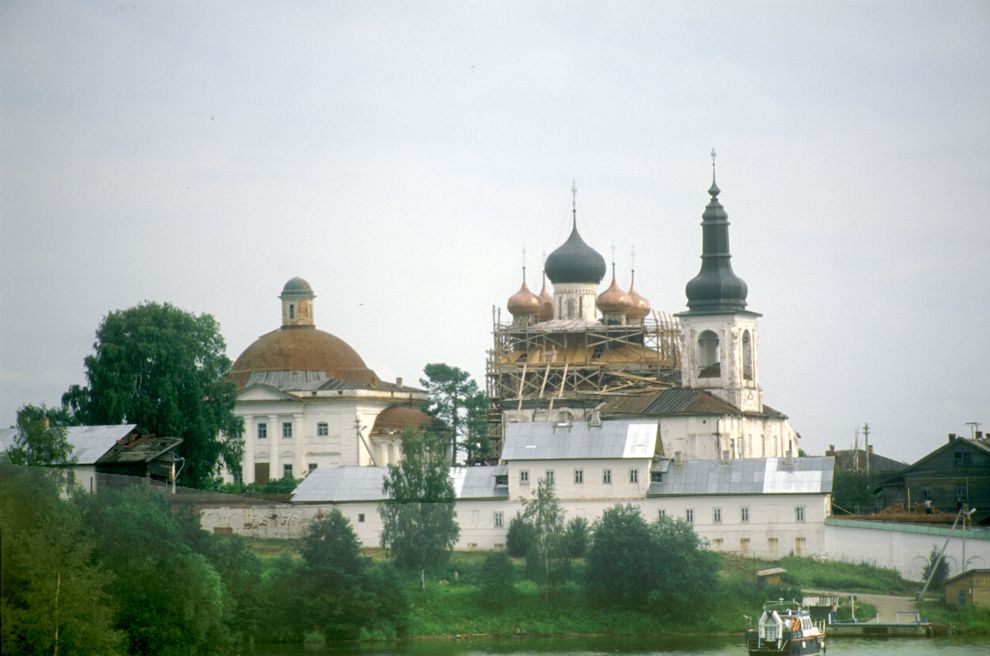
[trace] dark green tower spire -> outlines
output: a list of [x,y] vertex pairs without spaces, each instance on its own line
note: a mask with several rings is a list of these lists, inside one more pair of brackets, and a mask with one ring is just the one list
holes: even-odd
[[708,192],[711,198],[702,215],[703,241],[702,265],[699,274],[686,284],[686,293],[688,300],[689,314],[716,314],[741,312],[746,310],[747,284],[733,272],[730,261],[729,235],[728,231],[729,223],[727,214],[718,199],[719,189],[715,181],[714,161],[715,153],[713,149],[713,182]]

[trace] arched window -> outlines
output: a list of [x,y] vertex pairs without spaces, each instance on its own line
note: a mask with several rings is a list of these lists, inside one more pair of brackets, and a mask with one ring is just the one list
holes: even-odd
[[720,377],[719,352],[719,340],[717,335],[713,331],[707,330],[699,334],[698,343],[699,373],[699,377]]
[[746,380],[753,380],[753,354],[752,341],[749,330],[743,332],[742,340],[743,378]]

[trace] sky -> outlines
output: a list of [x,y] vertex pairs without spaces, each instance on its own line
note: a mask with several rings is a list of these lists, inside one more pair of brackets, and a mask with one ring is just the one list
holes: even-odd
[[760,312],[760,379],[766,403],[788,415],[808,453],[847,447],[867,421],[876,452],[910,462],[990,417],[990,4],[983,2],[255,2],[34,2],[0,2],[0,425],[11,425],[23,403],[56,404],[69,385],[85,383],[83,363],[105,314],[150,300],[217,317],[232,360],[260,335],[280,326],[279,294],[286,280],[301,275],[314,287],[316,326],[346,340],[383,379],[416,382],[427,362],[444,362],[466,369],[483,385],[493,310],[518,289],[524,250],[531,288],[538,291],[541,254],[555,249],[569,233],[572,180],[577,182],[578,227],[587,242],[615,264],[626,287],[634,249],[637,288],[657,310],[672,314],[686,309],[685,284],[700,268],[701,228],[714,147],[722,202],[729,214],[734,269],[749,285],[748,309]]

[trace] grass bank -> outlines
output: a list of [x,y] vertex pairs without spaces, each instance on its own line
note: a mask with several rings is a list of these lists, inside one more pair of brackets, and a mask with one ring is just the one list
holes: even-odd
[[919,609],[923,617],[927,618],[930,622],[943,624],[948,627],[951,634],[982,636],[990,636],[990,608],[981,608],[970,606],[962,609],[946,606],[940,601],[927,601],[919,604]]
[[[480,635],[503,636],[590,634],[628,635],[739,633],[750,627],[767,599],[799,598],[802,587],[898,595],[911,592],[911,584],[900,579],[894,571],[868,566],[791,557],[771,561],[721,554],[718,585],[700,606],[688,610],[680,621],[646,609],[603,608],[587,597],[583,584],[584,566],[581,560],[574,560],[568,578],[554,590],[548,602],[535,583],[525,577],[525,562],[513,559],[513,591],[511,600],[500,607],[492,606],[483,596],[480,583],[481,566],[487,553],[482,552],[455,552],[443,571],[428,579],[426,592],[420,592],[414,576],[404,582],[409,603],[408,632],[411,637],[445,637]],[[283,556],[298,558],[298,542],[286,540],[250,540],[249,544],[266,565]],[[781,587],[758,589],[755,577],[755,571],[776,566],[784,567],[787,571]],[[386,558],[385,553],[376,549],[364,551],[366,555],[377,562]],[[856,616],[865,620],[869,615],[869,608],[857,603]],[[368,635],[371,639],[389,637]],[[840,607],[840,619],[846,609]]]

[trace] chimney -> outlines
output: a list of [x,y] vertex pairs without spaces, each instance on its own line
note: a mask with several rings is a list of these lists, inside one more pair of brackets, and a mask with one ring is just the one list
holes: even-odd
[[828,456],[835,456],[835,448],[834,444],[830,444],[828,449],[825,455]]
[[591,411],[589,421],[589,426],[594,427],[602,427],[602,420],[600,412],[596,409]]
[[956,438],[958,436],[954,433],[949,433],[948,436],[948,440],[949,442],[953,442]]
[[873,446],[874,445],[868,445],[867,447],[867,451],[869,456],[873,456],[874,451]]
[[401,377],[397,377],[396,379],[396,383],[395,383],[397,387],[402,387],[403,385],[403,378]]
[[680,466],[684,464],[683,455],[681,451],[675,451],[675,457],[674,459],[675,465]]

